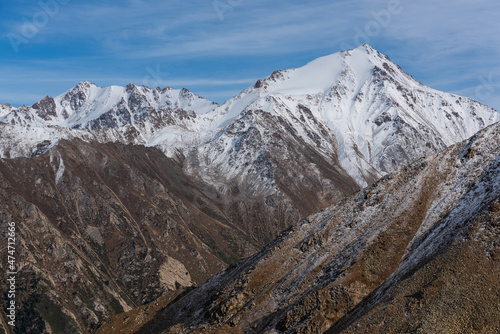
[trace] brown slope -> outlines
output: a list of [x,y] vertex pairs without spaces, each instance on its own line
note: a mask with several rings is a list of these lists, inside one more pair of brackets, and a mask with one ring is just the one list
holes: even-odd
[[370,298],[355,309],[352,316],[348,316],[326,333],[369,333],[373,332],[386,333],[494,333],[500,333],[500,291],[499,284],[500,270],[498,254],[500,250],[498,243],[500,236],[500,201],[497,200],[474,221],[465,241],[456,242],[443,252],[417,269],[388,292],[372,306],[364,307],[371,302]]
[[[206,196],[201,188],[186,177],[179,166],[157,149],[113,144],[90,144],[77,140],[63,141],[46,154],[32,158],[0,159],[0,193],[2,233],[6,231],[7,222],[15,221],[18,229],[19,305],[26,313],[18,322],[18,330],[35,333],[47,331],[87,332],[103,319],[111,315],[152,300],[169,290],[200,284],[233,262],[254,252],[257,248],[236,225],[232,224],[214,201]],[[5,248],[6,237],[1,239],[1,248]]]
[[137,323],[134,331],[125,331],[119,324],[122,315],[111,319],[98,333],[320,333],[329,330],[333,333],[414,332],[428,332],[467,333],[471,332],[492,333],[498,331],[500,315],[500,292],[498,288],[498,250],[500,183],[500,123],[483,131],[466,142],[454,146],[439,154],[419,161],[387,177],[339,204],[312,216],[299,227],[289,230],[259,253],[231,268],[173,302],[150,307],[148,321],[140,323],[143,312],[135,311],[128,314]]

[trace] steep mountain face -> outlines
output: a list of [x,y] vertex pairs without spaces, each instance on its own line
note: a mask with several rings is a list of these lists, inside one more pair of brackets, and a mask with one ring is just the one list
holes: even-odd
[[469,140],[450,147],[441,153],[422,159],[384,178],[340,203],[315,214],[285,232],[261,252],[231,267],[202,286],[175,299],[168,296],[142,308],[112,318],[97,333],[132,333],[290,333],[349,333],[382,332],[386,333],[421,332],[463,333],[467,332],[497,333],[500,329],[499,245],[500,229],[500,122],[480,132]]
[[[187,154],[184,168],[188,174],[194,175],[208,183],[223,186],[230,184],[240,192],[251,198],[270,196],[277,193],[285,196],[302,215],[307,215],[341,199],[359,189],[359,185],[355,181],[339,164],[337,154],[337,144],[334,137],[328,134],[328,130],[305,110],[297,111],[294,127],[290,120],[280,116],[274,116],[262,110],[249,110],[228,126],[211,141],[202,146],[191,149]],[[303,119],[308,118],[308,122],[313,123],[316,128],[312,131],[309,126],[300,122],[299,117]],[[307,138],[301,137],[306,131],[310,131]]]
[[[259,247],[239,226],[225,216],[222,205],[208,195],[216,192],[208,186],[194,183],[184,174],[180,166],[157,149],[117,144],[90,144],[79,140],[63,141],[44,154],[32,158],[0,159],[0,217],[3,234],[7,233],[7,222],[17,222],[18,299],[17,307],[25,316],[15,324],[22,333],[81,333],[89,331],[105,318],[151,301],[169,291],[200,284],[234,262],[257,251]],[[0,239],[0,247],[6,249],[7,236]],[[0,277],[5,281],[6,270],[2,270]],[[37,324],[36,328],[29,329],[32,324]]]
[[[307,144],[312,144],[323,156],[330,157],[332,151],[336,153],[341,166],[362,186],[369,184],[383,174],[392,172],[418,158],[441,150],[450,145],[470,137],[484,127],[500,120],[499,113],[470,99],[437,91],[423,85],[405,73],[387,57],[365,45],[358,48],[318,59],[301,68],[276,72],[252,86],[214,111],[215,119],[211,128],[221,128],[238,120],[244,120],[247,111],[264,110],[273,117],[280,118]],[[205,146],[206,156],[212,150]],[[263,127],[264,119],[258,126]]]

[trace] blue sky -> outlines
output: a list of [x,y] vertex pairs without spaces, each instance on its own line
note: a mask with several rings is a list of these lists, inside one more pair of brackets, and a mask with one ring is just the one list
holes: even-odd
[[184,87],[211,100],[222,103],[260,78],[280,69],[299,67],[316,58],[367,43],[388,56],[407,72],[423,83],[434,88],[471,97],[500,110],[500,2],[496,0],[415,1],[405,0],[342,0],[338,1],[258,0],[149,0],[94,1],[60,0],[22,1],[0,1],[0,26],[0,103],[31,104],[47,95],[57,96],[82,81],[90,81],[100,86],[123,85],[132,82],[138,85]]

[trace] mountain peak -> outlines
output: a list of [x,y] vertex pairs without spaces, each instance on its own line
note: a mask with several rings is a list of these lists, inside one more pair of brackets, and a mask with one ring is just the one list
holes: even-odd
[[[303,131],[300,119],[306,119],[301,111],[306,110],[332,132],[342,150],[339,156],[340,163],[358,183],[364,186],[369,183],[374,173],[365,173],[373,168],[383,174],[393,172],[413,159],[441,150],[447,146],[469,137],[482,128],[500,119],[500,115],[489,108],[481,107],[477,102],[438,91],[423,85],[406,73],[386,56],[375,50],[367,43],[356,48],[318,58],[301,67],[274,72],[223,105],[218,116],[211,129],[222,129],[236,119],[240,122],[250,110],[258,110],[287,119],[292,119],[297,134],[303,133],[308,137],[313,136],[311,130]],[[387,159],[388,154],[395,158]]]
[[[266,78],[257,81],[253,88],[259,90],[259,96],[277,93],[288,95],[313,95],[325,93],[335,86],[342,86],[345,80],[353,80],[359,85],[358,90],[361,85],[371,78],[376,67],[390,69],[389,72],[394,73],[402,70],[396,65],[392,63],[390,59],[373,48],[369,44],[364,44],[354,49],[341,51],[336,53],[314,59],[304,66],[298,68],[276,71]],[[411,79],[406,75],[401,75],[401,78]]]
[[91,87],[99,87],[94,83],[92,83],[88,81],[82,81],[78,83],[77,84],[73,89],[77,89],[79,90],[83,89],[87,89]]
[[369,54],[376,54],[381,53],[368,44],[365,43],[355,48],[347,50],[340,51],[342,54],[342,52],[359,51]]
[[362,45],[357,48],[362,48],[366,50],[368,53],[372,53],[379,54],[381,53],[370,45],[365,43],[365,44]]

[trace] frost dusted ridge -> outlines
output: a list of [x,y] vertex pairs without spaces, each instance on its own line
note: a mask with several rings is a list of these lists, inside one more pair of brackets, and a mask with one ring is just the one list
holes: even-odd
[[[423,85],[404,72],[388,58],[367,45],[317,59],[300,68],[274,72],[220,106],[186,90],[139,87],[131,84],[126,87],[113,86],[102,89],[85,81],[56,98],[48,97],[30,107],[13,107],[0,104],[0,121],[10,124],[1,131],[1,155],[7,157],[32,154],[41,142],[48,140],[54,143],[57,139],[78,137],[85,140],[114,141],[160,147],[169,157],[180,153],[196,157],[196,164],[187,163],[187,169],[196,174],[202,171],[202,178],[212,181],[221,177],[236,178],[244,173],[259,174],[263,183],[273,184],[272,175],[263,174],[259,161],[268,156],[273,134],[309,146],[333,165],[337,162],[361,187],[419,157],[433,153],[469,137],[486,126],[500,120],[499,114],[494,110],[471,99],[437,91]],[[269,128],[270,121],[275,121],[275,128]],[[283,148],[284,159],[287,150]]]
[[316,213],[284,232],[260,252],[239,262],[197,288],[172,301],[160,301],[111,318],[95,333],[104,334],[126,330],[135,333],[204,333],[413,333],[479,333],[473,319],[481,319],[483,333],[498,333],[498,276],[500,272],[498,253],[498,231],[500,212],[500,127],[499,123],[486,128],[470,139],[407,166],[353,195],[341,203]]

